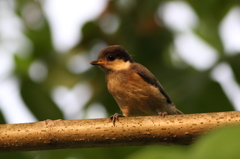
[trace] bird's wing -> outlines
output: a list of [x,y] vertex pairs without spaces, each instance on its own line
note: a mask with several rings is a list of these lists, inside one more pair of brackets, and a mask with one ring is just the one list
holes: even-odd
[[166,97],[167,101],[167,102],[171,104],[172,102],[170,98],[164,90],[160,83],[152,73],[146,68],[142,65],[137,63],[133,63],[131,67],[131,69],[135,70],[140,77],[142,77],[144,81],[145,81],[154,86],[158,88],[161,93]]

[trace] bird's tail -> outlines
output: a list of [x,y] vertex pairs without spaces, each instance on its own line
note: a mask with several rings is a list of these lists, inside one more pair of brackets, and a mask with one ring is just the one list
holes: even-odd
[[176,108],[177,107],[173,104],[172,103],[171,109],[174,113],[171,114],[185,114],[183,112]]
[[177,115],[178,114],[185,114],[179,110],[175,107]]

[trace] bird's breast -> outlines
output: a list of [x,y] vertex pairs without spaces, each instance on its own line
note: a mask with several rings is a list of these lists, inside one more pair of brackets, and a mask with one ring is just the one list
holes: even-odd
[[165,104],[166,106],[166,100],[164,96],[159,92],[158,88],[149,84],[142,79],[139,75],[133,72],[129,71],[118,71],[120,72],[109,74],[107,77],[107,86],[109,91],[113,96],[121,109],[124,115],[128,114],[127,116],[149,115],[155,115],[157,111],[157,109],[161,109]]

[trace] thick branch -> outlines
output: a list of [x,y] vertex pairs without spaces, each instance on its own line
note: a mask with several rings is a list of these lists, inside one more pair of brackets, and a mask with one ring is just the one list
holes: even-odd
[[72,148],[106,147],[121,146],[144,145],[150,145],[163,143],[180,144],[191,144],[197,136],[208,132],[213,129],[224,126],[237,124],[240,125],[240,112],[235,111],[233,112],[207,113],[203,114],[172,115],[165,116],[164,118],[159,116],[135,117],[120,118],[115,127],[113,125],[108,119],[70,120],[54,120],[56,121],[48,120],[34,123],[18,124],[8,124],[0,125],[0,152],[24,151],[57,149]]

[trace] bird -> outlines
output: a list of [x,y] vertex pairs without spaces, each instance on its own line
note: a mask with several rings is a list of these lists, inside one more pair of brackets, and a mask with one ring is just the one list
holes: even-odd
[[122,112],[122,114],[115,113],[114,115],[110,116],[110,121],[112,121],[114,126],[116,121],[119,117],[142,116],[149,116],[158,115],[163,116],[167,115],[184,114],[179,110],[178,110],[157,79],[147,68],[140,64],[135,62],[131,56],[122,46],[118,45],[111,45],[101,50],[96,61],[89,62],[91,65],[95,65],[99,66],[105,73],[106,82],[109,93],[110,92],[120,108]]

